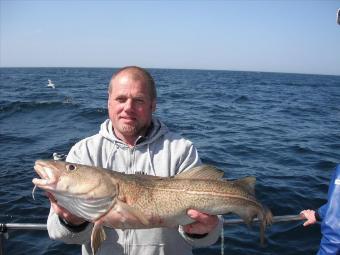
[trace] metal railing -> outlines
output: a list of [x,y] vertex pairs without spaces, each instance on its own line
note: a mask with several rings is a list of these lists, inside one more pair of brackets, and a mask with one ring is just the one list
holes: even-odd
[[[8,231],[11,230],[29,230],[46,231],[47,229],[47,224],[29,223],[0,223],[0,255],[4,255],[4,240],[9,238]],[[303,220],[300,215],[285,215],[281,216],[274,216],[272,222],[275,223],[283,222],[298,221]],[[241,224],[245,222],[241,219],[224,219],[224,225],[232,225]],[[222,230],[221,237],[221,254],[223,254],[224,248],[224,243],[223,232]],[[256,218],[252,221],[255,222],[255,223],[261,221],[257,218]]]

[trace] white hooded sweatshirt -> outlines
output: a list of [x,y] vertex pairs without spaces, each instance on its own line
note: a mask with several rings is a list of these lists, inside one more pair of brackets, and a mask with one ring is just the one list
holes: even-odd
[[[111,120],[106,120],[101,126],[100,132],[93,136],[84,139],[73,146],[68,155],[66,161],[76,163],[101,167],[131,174],[139,172],[149,175],[153,175],[165,177],[173,176],[185,170],[201,164],[197,151],[191,142],[174,133],[170,132],[164,124],[155,118],[152,121],[152,127],[146,136],[138,138],[135,146],[130,148],[123,142],[116,137],[113,131]],[[123,230],[119,229],[105,228],[107,238],[100,247],[97,254],[104,255],[119,255],[124,254],[135,255],[139,254],[144,255],[156,255],[168,254],[185,255],[192,254],[192,247],[201,247],[210,245],[216,242],[219,236],[222,226],[221,218],[218,226],[206,236],[202,238],[191,238],[184,233],[181,227],[175,228],[131,229]],[[93,224],[89,224],[83,231],[76,233],[61,224],[58,217],[51,208],[47,223],[48,232],[51,239],[61,240],[67,243],[82,244],[82,254],[91,254],[90,239]]]

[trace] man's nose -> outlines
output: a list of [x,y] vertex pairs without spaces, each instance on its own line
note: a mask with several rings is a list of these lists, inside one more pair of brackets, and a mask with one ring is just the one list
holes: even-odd
[[132,99],[128,99],[128,101],[127,99],[124,105],[124,109],[125,111],[129,111],[133,109],[133,100]]

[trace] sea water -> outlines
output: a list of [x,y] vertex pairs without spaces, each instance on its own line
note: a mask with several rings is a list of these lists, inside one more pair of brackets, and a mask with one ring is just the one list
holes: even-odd
[[[340,159],[340,76],[228,71],[150,69],[157,85],[158,95],[156,115],[172,130],[191,140],[195,144],[204,163],[212,164],[223,170],[226,178],[235,179],[251,175],[257,178],[256,191],[257,197],[272,210],[274,215],[286,215],[297,214],[304,208],[317,208],[326,202],[328,185],[332,171]],[[97,133],[100,125],[107,117],[107,87],[110,78],[115,69],[111,68],[0,68],[0,223],[46,223],[50,203],[40,190],[36,192],[36,200],[31,199],[32,178],[36,177],[33,167],[35,159],[50,159],[54,152],[67,154],[72,145],[81,139]],[[224,254],[314,254],[318,249],[320,238],[320,224],[305,228],[298,222],[277,223],[266,230],[267,244],[264,248],[259,245],[259,232],[256,223],[250,230],[244,225],[226,226],[224,230]],[[80,254],[80,247],[50,240],[46,231],[15,230],[9,232],[10,238],[5,241],[5,254],[19,254]],[[193,254],[221,254],[220,239],[217,244],[207,248],[195,249]],[[48,87],[48,78],[55,84],[55,89]]]

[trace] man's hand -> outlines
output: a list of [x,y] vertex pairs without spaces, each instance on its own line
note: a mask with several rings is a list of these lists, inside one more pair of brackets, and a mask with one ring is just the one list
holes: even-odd
[[217,216],[215,215],[208,215],[192,209],[188,209],[187,215],[191,218],[195,220],[195,222],[184,226],[183,227],[184,232],[190,234],[205,234],[210,232],[217,226],[219,221]]
[[306,219],[308,220],[304,222],[303,226],[306,226],[314,224],[317,222],[315,215],[315,211],[313,210],[307,209],[309,210],[304,210],[300,212],[300,216],[304,219]]
[[55,199],[51,193],[47,193],[47,195],[51,203],[51,206],[56,214],[60,217],[66,220],[69,224],[77,226],[85,222],[85,220],[76,216],[72,214],[64,208],[57,204],[57,200]]

